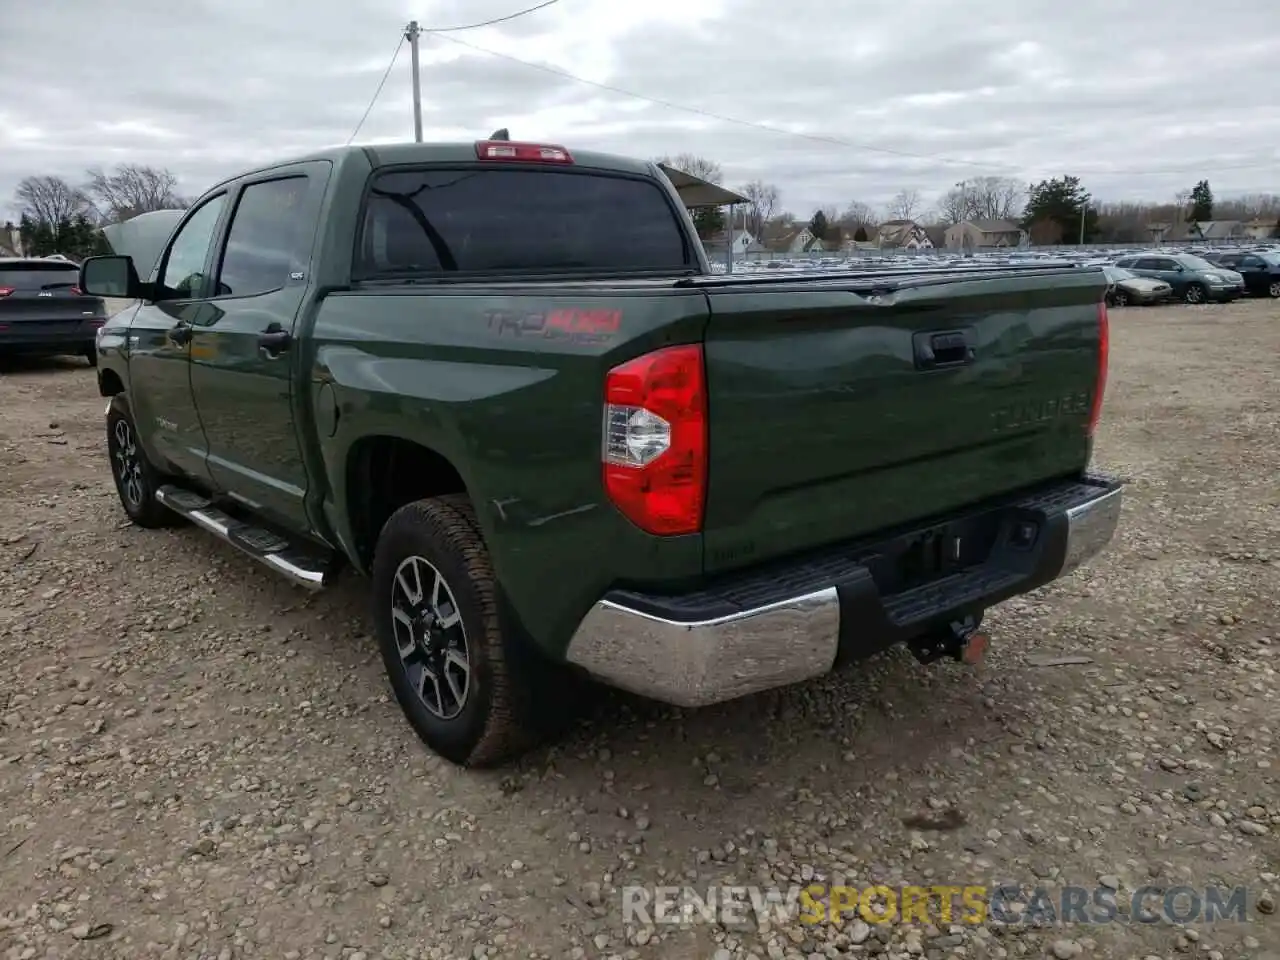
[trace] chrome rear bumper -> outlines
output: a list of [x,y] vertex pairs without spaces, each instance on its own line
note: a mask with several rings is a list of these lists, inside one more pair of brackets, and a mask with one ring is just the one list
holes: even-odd
[[[1070,573],[1104,549],[1116,532],[1122,510],[1122,488],[1112,481],[1096,480],[1093,494],[1081,483],[1084,494],[1073,502],[1047,496],[1008,505],[1023,511],[1038,510],[1043,514],[1045,531],[1033,569],[1007,572],[982,568],[948,578],[953,583],[925,588],[936,594],[904,604],[880,598],[865,567],[836,582],[767,603],[711,617],[644,609],[626,594],[610,594],[595,604],[578,627],[567,648],[566,659],[607,684],[660,701],[687,707],[702,706],[810,679],[831,671],[844,645],[867,633],[879,633],[874,649],[907,638],[947,613],[983,608]],[[931,603],[937,608],[921,617],[922,603]]]

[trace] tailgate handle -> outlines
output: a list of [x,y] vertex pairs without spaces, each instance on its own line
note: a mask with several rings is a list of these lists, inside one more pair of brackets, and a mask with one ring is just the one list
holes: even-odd
[[977,354],[971,343],[971,333],[966,330],[952,330],[952,331],[916,333],[913,338],[916,365],[918,369],[936,369],[965,365],[973,363]]

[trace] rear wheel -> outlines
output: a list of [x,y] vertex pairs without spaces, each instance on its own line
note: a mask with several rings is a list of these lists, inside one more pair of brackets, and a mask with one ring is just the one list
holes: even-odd
[[175,524],[180,518],[156,499],[156,491],[163,482],[161,473],[151,464],[137,438],[137,431],[127,404],[122,397],[118,396],[113,399],[106,418],[108,451],[114,480],[121,503],[127,515],[137,525],[146,528],[158,528]]
[[98,365],[98,359],[95,346],[90,346],[84,351],[84,356],[91,368],[96,368]]
[[373,614],[380,651],[396,698],[410,725],[431,750],[459,766],[482,767],[496,765],[530,748],[545,731],[559,670],[516,638],[500,613],[497,588],[489,557],[473,508],[464,496],[449,496],[416,501],[397,510],[385,524],[377,544],[372,572]]
[[1280,281],[1272,281],[1269,286],[1269,296],[1273,298],[1280,298]]
[[1204,286],[1198,283],[1191,283],[1186,289],[1184,296],[1185,302],[1189,304],[1200,304],[1205,302],[1206,292]]

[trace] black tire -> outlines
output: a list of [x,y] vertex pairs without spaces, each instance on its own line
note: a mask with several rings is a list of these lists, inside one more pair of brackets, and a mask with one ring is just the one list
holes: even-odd
[[[460,767],[496,766],[531,748],[547,731],[545,721],[552,715],[541,708],[553,702],[552,691],[560,672],[503,623],[491,561],[472,507],[466,496],[452,495],[413,502],[395,511],[383,528],[377,543],[372,572],[373,616],[380,649],[395,696],[410,725],[431,750]],[[465,675],[458,663],[459,654],[467,661]]]
[[86,349],[83,355],[91,368],[96,368],[98,365],[98,359],[96,351],[96,347],[91,346]]
[[106,418],[108,454],[113,478],[122,507],[133,523],[144,528],[153,529],[171,526],[178,522],[179,516],[161,504],[155,497],[155,492],[163,482],[163,476],[149,461],[143,448],[137,441],[137,430],[127,403],[122,396],[116,396],[112,401]]
[[1184,292],[1184,301],[1189,304],[1202,304],[1206,302],[1206,289],[1201,283],[1190,283]]
[[1112,305],[1116,307],[1125,307],[1129,305],[1130,299],[1126,291],[1120,290],[1116,290],[1112,297]]
[[1280,280],[1274,280],[1270,282],[1268,289],[1269,296],[1272,298],[1280,298]]

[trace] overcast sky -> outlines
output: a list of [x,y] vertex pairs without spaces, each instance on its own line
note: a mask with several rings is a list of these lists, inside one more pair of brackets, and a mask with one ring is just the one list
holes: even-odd
[[[903,187],[933,196],[969,175],[1000,174],[1028,181],[1066,173],[1080,175],[1098,199],[1166,200],[1206,176],[1218,195],[1280,191],[1280,4],[1273,0],[967,0],[626,0],[563,0],[515,21],[449,36],[596,82],[749,123],[728,122],[607,91],[433,37],[422,39],[424,138],[471,140],[506,125],[513,136],[645,156],[693,152],[721,162],[730,186],[760,177],[780,187],[783,208],[806,217],[819,205],[882,204]],[[405,23],[416,16],[425,28],[454,26],[512,12],[533,0],[310,0],[306,5],[249,0],[178,0],[164,8],[143,0],[60,0],[42,5],[3,0],[0,75],[0,211],[23,175],[51,172],[78,179],[87,166],[134,162],[170,167],[191,195],[239,169],[347,140],[365,110]],[[412,139],[409,58],[406,47],[356,142]],[[818,143],[803,134],[848,142]]]

